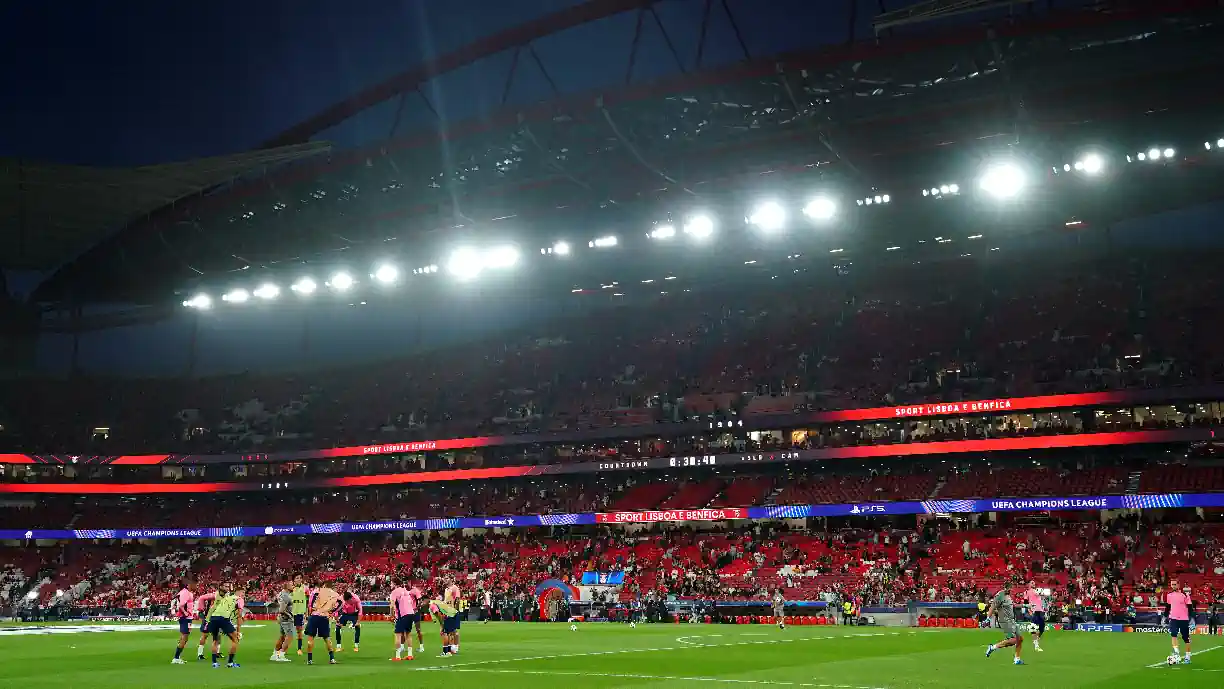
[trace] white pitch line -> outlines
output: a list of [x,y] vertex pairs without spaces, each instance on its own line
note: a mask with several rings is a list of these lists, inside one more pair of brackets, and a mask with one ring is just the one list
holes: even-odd
[[704,645],[704,643],[687,641],[689,639],[721,638],[724,635],[718,634],[710,634],[708,635],[692,635],[677,637],[676,642],[687,645],[700,646]]
[[691,642],[681,642],[682,645],[669,647],[622,649],[497,659],[459,663],[438,667],[423,667],[415,668],[416,671],[430,671],[518,662],[640,653],[686,650],[697,648],[707,648],[752,645],[762,645],[808,641],[816,641],[863,637],[899,636],[902,632],[876,632],[801,638],[789,638],[702,644]]
[[[606,673],[583,671],[552,671],[503,669],[455,668],[453,672],[483,672],[488,673],[555,676],[572,676],[651,680],[656,681],[676,681],[784,686],[811,687],[823,689],[886,689],[882,687],[874,687],[840,684],[827,684],[771,680],[761,680],[730,678],[646,675],[642,674]],[[437,669],[445,672],[445,667]]]
[[[1224,646],[1216,646],[1204,650],[1192,652],[1192,658],[1224,647]],[[1145,666],[1149,668],[1158,668],[1166,666],[1166,662],[1158,662]],[[1194,667],[1189,669],[1195,669]]]

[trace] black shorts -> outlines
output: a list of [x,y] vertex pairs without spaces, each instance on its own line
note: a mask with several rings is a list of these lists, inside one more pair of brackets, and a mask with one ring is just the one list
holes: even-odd
[[326,637],[330,636],[330,621],[327,616],[319,615],[312,615],[306,620],[305,631],[305,635],[311,637]]
[[458,632],[460,628],[460,620],[458,615],[444,618],[442,625],[442,634],[452,634]]
[[236,630],[232,621],[227,617],[211,617],[208,624],[208,631],[215,636],[222,634],[229,636],[235,634]]
[[1168,623],[1171,636],[1175,638],[1179,636],[1187,643],[1190,643],[1190,624],[1189,620],[1176,620],[1170,619]]
[[295,628],[300,629],[304,626],[305,616],[304,614],[293,614],[293,623]]
[[397,617],[394,624],[394,633],[399,634],[406,634],[411,631],[413,624],[415,615],[410,614]]
[[1042,611],[1033,611],[1031,618],[1032,623],[1036,625],[1038,634],[1044,634],[1046,623],[1045,613]]
[[180,634],[185,635],[190,634],[191,621],[190,618],[181,617],[178,618],[179,632]]
[[339,627],[343,627],[347,625],[352,626],[356,626],[360,619],[359,615],[355,613],[350,614],[341,614],[338,619],[337,623]]

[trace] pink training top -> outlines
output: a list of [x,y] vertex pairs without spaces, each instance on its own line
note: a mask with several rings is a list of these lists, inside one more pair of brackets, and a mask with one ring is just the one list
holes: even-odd
[[355,593],[347,600],[343,600],[340,607],[341,614],[359,614],[361,611],[361,600]]
[[461,595],[460,588],[456,585],[452,584],[445,589],[444,598],[444,602],[451,603],[458,601]]
[[412,600],[414,611],[420,606],[420,601],[424,596],[423,592],[417,587],[413,586],[408,592]]
[[200,596],[195,599],[195,607],[197,612],[205,610],[218,595],[215,591]]
[[401,586],[393,589],[390,594],[389,599],[392,617],[398,618],[415,612],[415,604],[408,590]]
[[1170,607],[1169,617],[1173,620],[1185,621],[1189,621],[1189,611],[1188,607],[1191,601],[1188,595],[1178,591],[1173,591],[1167,594],[1166,601]]
[[1034,612],[1044,612],[1044,600],[1041,594],[1035,589],[1030,589],[1025,593],[1026,601]]
[[190,618],[195,615],[194,600],[194,596],[192,592],[185,587],[179,591],[177,598],[177,618]]

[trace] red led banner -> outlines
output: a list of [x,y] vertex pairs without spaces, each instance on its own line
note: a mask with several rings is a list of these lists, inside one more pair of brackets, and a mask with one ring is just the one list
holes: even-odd
[[[632,426],[595,430],[526,435],[490,436],[402,442],[289,452],[219,455],[163,454],[109,456],[0,454],[0,463],[21,464],[108,464],[131,465],[186,464],[250,464],[312,460],[465,449],[538,443],[586,442],[659,436],[683,436],[710,430],[709,421],[671,424]],[[1180,402],[1224,400],[1224,385],[1163,389],[1147,389],[950,402],[795,414],[748,416],[737,421],[737,431],[795,428],[828,423],[879,421],[954,416],[1004,414],[1013,412],[1112,406],[1171,404]]]
[[[293,490],[406,484],[613,471],[672,469],[685,466],[692,457],[673,457],[614,462],[583,462],[537,466],[517,466],[358,476],[285,481],[272,476],[263,483],[250,482],[105,484],[82,482],[0,484],[0,493],[118,494],[201,493],[287,489]],[[1098,446],[1207,441],[1214,438],[1213,430],[1193,428],[1187,429],[1080,434],[958,441],[926,442],[754,453],[701,456],[699,464],[689,466],[725,467],[797,461],[874,458],[1005,451],[1092,447]]]

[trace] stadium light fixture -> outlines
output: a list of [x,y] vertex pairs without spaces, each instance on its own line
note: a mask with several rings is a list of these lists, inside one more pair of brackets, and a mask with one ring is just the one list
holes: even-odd
[[979,182],[980,186],[985,192],[998,199],[1010,199],[1019,195],[1025,188],[1027,181],[1024,171],[1014,164],[1010,163],[1001,163],[992,166],[985,171]]
[[354,277],[345,272],[337,272],[332,276],[328,282],[328,286],[338,291],[342,292],[351,288],[355,283]]
[[317,290],[317,285],[314,280],[308,277],[304,277],[295,282],[291,287],[291,290],[301,295],[306,296],[313,294]]
[[253,290],[253,296],[261,299],[268,300],[275,299],[280,294],[280,288],[276,285],[272,283],[266,283]]
[[222,298],[227,303],[239,304],[247,302],[250,298],[250,294],[247,290],[239,288],[226,293]]
[[373,278],[384,285],[394,284],[399,279],[399,272],[398,268],[390,264],[382,264],[377,267],[372,275]]
[[480,255],[475,251],[469,248],[461,248],[452,253],[446,265],[447,271],[453,276],[461,280],[467,280],[474,279],[483,271],[484,265]]
[[203,293],[195,295],[182,303],[186,307],[201,310],[208,310],[212,305],[212,298],[208,295]]
[[1080,171],[1088,175],[1095,175],[1100,174],[1104,167],[1104,160],[1101,155],[1094,153],[1089,153],[1080,160],[1075,163],[1075,168]]
[[1162,153],[1164,158],[1169,159],[1173,158],[1175,154],[1175,150],[1172,148],[1165,148]]
[[488,268],[501,269],[512,267],[518,263],[519,255],[517,248],[508,245],[493,248],[486,253],[484,257],[484,266]]
[[1222,138],[1217,140],[1216,144],[1217,148],[1224,149],[1224,138]]
[[757,206],[747,218],[748,223],[765,232],[773,232],[781,230],[785,225],[787,218],[786,210],[781,204],[775,201],[766,201]]
[[674,227],[670,225],[660,225],[647,234],[651,239],[662,240],[666,240],[674,238],[676,234],[676,231]]
[[570,245],[566,242],[562,241],[554,244],[551,248],[552,253],[563,256],[569,255],[571,250]]
[[703,239],[712,235],[714,230],[714,221],[710,216],[703,214],[699,214],[693,216],[688,219],[683,228],[684,233],[699,239]]
[[820,221],[830,220],[836,213],[836,205],[830,198],[821,196],[813,199],[804,207],[803,211],[804,215],[813,220]]
[[607,248],[617,246],[618,240],[616,236],[604,236],[590,241],[588,244],[589,248]]
[[1147,153],[1147,158],[1152,161],[1159,160],[1161,156],[1161,149],[1153,147]]

